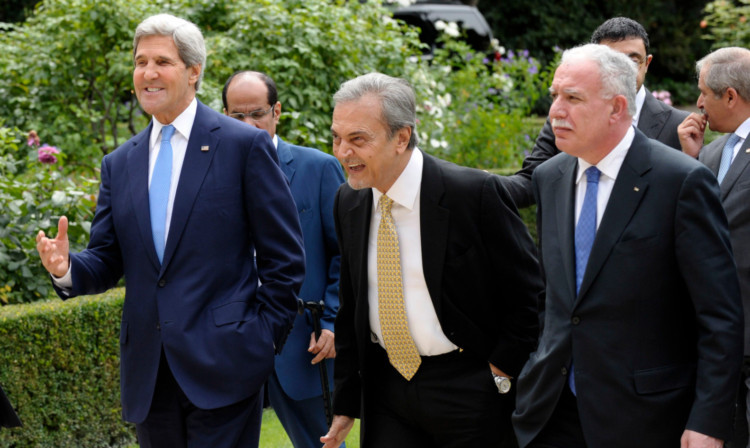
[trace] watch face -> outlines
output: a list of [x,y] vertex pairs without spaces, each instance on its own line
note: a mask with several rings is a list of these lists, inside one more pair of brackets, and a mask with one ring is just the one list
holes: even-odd
[[509,392],[511,387],[511,382],[510,380],[506,378],[502,378],[498,385],[499,392],[502,394],[505,394]]

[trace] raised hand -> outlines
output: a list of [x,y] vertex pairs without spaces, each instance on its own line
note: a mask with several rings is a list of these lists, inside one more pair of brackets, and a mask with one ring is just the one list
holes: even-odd
[[68,272],[69,266],[69,242],[67,234],[68,226],[68,221],[67,217],[63,216],[58,220],[58,229],[57,236],[53,239],[47,237],[44,232],[40,230],[36,236],[37,250],[39,252],[42,263],[47,270],[51,274],[56,277],[62,277]]

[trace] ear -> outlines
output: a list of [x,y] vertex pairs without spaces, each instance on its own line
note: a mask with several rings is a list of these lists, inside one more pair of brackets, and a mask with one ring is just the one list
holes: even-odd
[[649,66],[652,60],[653,56],[654,55],[648,54],[646,58],[644,67],[646,71],[648,70],[648,66]]
[[407,150],[408,144],[410,140],[412,132],[412,127],[404,127],[398,130],[394,138],[396,139],[396,148],[398,153],[400,154]]
[[735,88],[731,87],[728,87],[725,93],[726,103],[727,108],[731,108],[735,107],[738,103],[739,97],[738,93]]
[[280,118],[282,107],[281,102],[277,101],[274,106],[273,109],[273,119],[275,124],[278,124]]
[[190,71],[188,81],[190,86],[195,86],[196,82],[199,80],[202,69],[202,68],[201,64],[197,64],[187,69]]
[[610,122],[614,123],[623,120],[623,116],[628,116],[628,103],[626,97],[623,95],[617,95],[612,98],[612,110],[610,114]]

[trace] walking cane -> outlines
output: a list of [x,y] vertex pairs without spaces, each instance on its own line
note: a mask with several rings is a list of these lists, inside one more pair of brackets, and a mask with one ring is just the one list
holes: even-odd
[[[320,371],[321,383],[323,393],[324,407],[327,423],[329,427],[331,426],[333,417],[332,410],[332,402],[327,370],[326,360],[324,359],[318,363]],[[312,315],[312,322],[316,340],[319,340],[321,333],[321,318],[323,310],[323,302],[314,302],[310,301],[304,303],[304,307],[310,310]]]

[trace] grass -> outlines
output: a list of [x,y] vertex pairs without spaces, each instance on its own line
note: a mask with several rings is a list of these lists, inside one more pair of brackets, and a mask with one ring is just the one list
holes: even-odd
[[[263,411],[262,423],[259,448],[293,448],[292,444],[285,432],[274,411],[270,408]],[[359,448],[359,420],[357,420],[352,430],[346,440],[346,444],[347,448]],[[126,447],[129,448],[138,448],[137,444]]]

